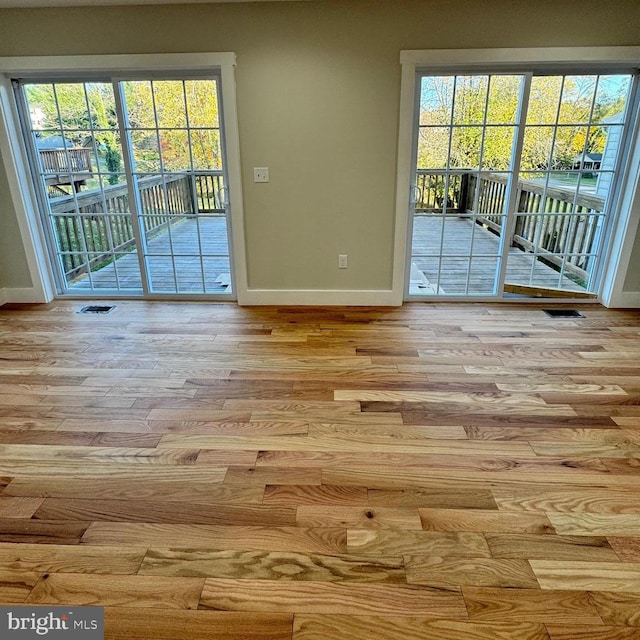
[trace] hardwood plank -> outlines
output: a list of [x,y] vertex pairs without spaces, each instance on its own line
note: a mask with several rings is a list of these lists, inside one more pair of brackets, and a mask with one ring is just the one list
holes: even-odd
[[[26,428],[10,431],[0,431],[0,444],[16,444],[61,445],[65,446],[72,445],[90,445],[95,437],[95,433],[87,432],[63,433],[53,430],[40,430]],[[8,426],[5,422],[2,426]],[[55,423],[59,424],[60,420]]]
[[166,503],[161,501],[137,500],[93,500],[46,498],[34,515],[35,519],[53,520],[70,518],[84,521],[202,524],[276,526],[294,526],[298,525],[295,508],[258,505],[231,505],[197,502]]
[[567,487],[563,488],[519,487],[515,488],[503,487],[496,487],[491,490],[500,511],[530,512],[583,513],[606,514],[621,514],[626,513],[640,515],[640,507],[635,490],[625,490],[617,488]]
[[516,559],[472,558],[445,558],[429,555],[409,555],[404,557],[408,584],[431,587],[450,587],[470,585],[474,586],[533,589],[538,588],[538,583],[527,561]]
[[276,527],[205,525],[127,523],[115,523],[97,522],[91,524],[81,539],[84,544],[109,545],[116,544],[158,546],[170,547],[178,540],[182,546],[197,548],[221,548],[233,550],[294,551],[304,553],[346,553],[346,530],[338,528],[310,529],[299,527]]
[[70,460],[97,459],[103,461],[123,462],[132,459],[139,462],[162,464],[194,464],[199,453],[199,449],[177,448],[170,451],[153,448],[146,449],[78,446],[12,445],[0,445],[0,456],[9,463],[13,461],[45,461],[60,459]]
[[[438,481],[451,480],[466,483],[476,482],[485,484],[502,482],[511,485],[518,482],[524,485],[537,482],[541,476],[547,484],[586,486],[600,485],[630,489],[640,485],[640,478],[602,472],[597,461],[593,470],[583,470],[578,463],[576,468],[571,460],[565,467],[560,460],[552,465],[553,470],[546,470],[542,464],[535,473],[535,466],[521,470],[510,462],[492,461],[477,461],[470,461],[468,469],[453,467],[430,468],[378,467],[370,466],[328,467],[322,469],[322,483],[352,486],[363,486],[376,489],[428,488]],[[502,470],[483,470],[483,467],[491,465]]]
[[368,489],[369,505],[374,506],[386,506],[417,507],[437,509],[497,509],[491,490],[463,483],[456,483],[456,485],[448,485],[434,481],[429,488],[383,489]]
[[0,498],[0,519],[5,518],[15,518],[26,519],[30,518],[41,505],[44,500],[40,498],[26,497],[14,497],[2,495]]
[[594,429],[555,427],[530,427],[469,426],[464,429],[471,440],[489,440],[496,441],[507,440],[511,441],[518,440],[532,443],[543,442],[556,442],[569,443],[573,442],[630,445],[640,443],[640,435],[632,431],[619,428],[606,428]]
[[44,573],[65,573],[132,574],[136,573],[142,562],[147,548],[124,547],[92,547],[80,545],[28,544],[0,543],[0,571],[22,571]]
[[[385,437],[342,437],[338,434],[327,437],[314,435],[304,436],[231,436],[176,434],[170,434],[162,436],[157,450],[177,448],[184,450],[209,449],[245,450],[268,451],[260,457],[261,464],[277,464],[277,458],[282,458],[284,465],[297,459],[304,465],[315,459],[317,464],[357,463],[355,452],[360,452],[360,458],[364,452],[377,453],[367,458],[394,461],[404,459],[399,454],[411,454],[414,458],[405,458],[408,464],[423,465],[443,455],[458,457],[496,454],[515,458],[514,465],[525,470],[529,467],[558,466],[560,458],[546,459],[534,456],[528,443],[517,442],[493,443],[482,441],[421,439],[417,438],[392,439]],[[575,467],[597,466],[605,473],[607,468],[594,460],[583,459],[574,461]],[[318,456],[322,453],[337,453],[333,458],[328,455]],[[489,464],[480,459],[477,464]],[[366,463],[366,459],[359,462]],[[474,463],[468,460],[467,464]]]
[[500,533],[529,533],[534,534],[555,533],[555,529],[545,514],[506,513],[473,509],[444,509],[420,508],[419,512],[423,529],[435,531],[470,531]]
[[[104,432],[92,433],[93,437],[94,436],[90,446],[109,448],[117,447],[118,448],[140,448],[147,449],[156,447],[161,437],[159,434],[149,433],[134,433]],[[58,432],[58,435],[63,435],[63,433]],[[73,435],[71,432],[65,435]]]
[[545,407],[545,401],[535,395],[492,392],[487,393],[477,392],[462,393],[454,391],[400,391],[378,390],[357,390],[341,389],[334,392],[334,400],[339,401],[407,403],[433,403],[462,404],[470,407],[483,408],[488,405],[502,410],[506,407],[516,406],[522,408],[538,408]]
[[169,461],[182,457],[180,451],[175,459],[171,453],[166,457],[167,463],[162,463],[163,455],[151,457],[131,455],[125,458],[129,461],[99,457],[94,461],[88,455],[89,463],[80,464],[77,460],[52,460],[0,461],[0,472],[7,470],[12,472],[2,476],[49,477],[58,476],[76,480],[80,478],[88,480],[102,479],[125,480],[130,482],[161,481],[199,482],[219,483],[223,481],[228,468],[189,464],[176,464]]
[[39,571],[27,571],[11,569],[0,569],[0,601],[4,604],[24,603],[26,599],[42,575]]
[[578,625],[562,625],[550,624],[546,626],[551,640],[640,640],[640,631],[636,628],[626,627],[598,627]]
[[236,467],[232,466],[228,468],[224,481],[225,484],[236,484],[248,486],[273,484],[276,485],[281,484],[286,485],[299,484],[320,485],[322,482],[322,476],[321,469],[288,468],[270,467]]
[[605,537],[589,536],[583,536],[520,534],[499,534],[487,533],[485,537],[492,556],[496,558],[520,558],[525,559],[572,560],[615,561],[619,559]]
[[479,533],[456,532],[410,531],[393,531],[382,529],[348,529],[347,534],[347,547],[350,553],[354,553],[366,555],[400,555],[426,553],[439,557],[469,557],[474,558],[487,557],[491,555],[484,536]]
[[188,610],[173,610],[119,607],[105,607],[105,638],[112,640],[176,640],[176,638],[186,637],[192,640],[290,640],[293,620],[293,616],[285,614],[265,614]]
[[199,608],[236,611],[350,614],[429,615],[453,619],[467,619],[467,614],[462,595],[456,590],[427,589],[409,586],[359,583],[299,581],[295,583],[285,581],[241,580],[206,578]]
[[640,593],[640,564],[613,562],[592,562],[565,561],[531,560],[530,563],[534,573],[542,589],[564,589]]
[[273,450],[259,451],[257,464],[263,466],[338,466],[375,464],[388,465],[399,465],[408,467],[423,466],[433,466],[438,460],[455,463],[459,457],[466,456],[475,457],[463,463],[468,465],[479,464],[487,464],[486,460],[476,460],[480,456],[493,455],[516,458],[516,464],[536,464],[542,461],[532,456],[529,443],[491,443],[484,441],[417,439],[392,440],[372,438],[343,438],[338,434],[330,439],[312,436],[305,439],[305,449],[301,450],[301,442],[294,443],[297,449],[279,450],[279,442],[273,442]]
[[25,601],[29,604],[37,604],[95,606],[112,606],[141,607],[168,609],[197,609],[204,580],[199,578],[165,577],[159,576],[117,575],[119,576],[64,573],[44,574],[35,586]]
[[13,518],[0,519],[0,542],[19,543],[62,544],[77,544],[89,525],[89,522],[69,521],[62,520],[54,521],[36,520]]
[[553,513],[549,513],[548,517],[558,533],[562,535],[585,536],[603,535],[608,536],[632,536],[640,534],[640,515],[634,514]]
[[607,538],[609,543],[622,562],[631,562],[640,563],[640,537],[622,537],[610,536]]
[[369,504],[369,497],[366,489],[362,487],[346,487],[322,484],[324,485],[266,485],[262,502],[266,505],[297,506],[302,505],[362,506]]
[[139,570],[140,575],[188,576],[194,577],[238,578],[244,580],[278,580],[340,582],[374,582],[406,584],[404,564],[402,557],[371,558],[348,555],[309,554],[290,552],[247,551],[212,551],[205,549],[165,549],[156,547],[149,549]]
[[599,611],[587,592],[575,591],[542,591],[538,589],[507,589],[488,587],[463,586],[462,590],[470,619],[475,621],[498,622],[532,622],[570,624],[587,624],[598,626],[603,624]]
[[612,442],[606,443],[576,442],[531,442],[531,446],[536,454],[543,456],[590,457],[609,458],[640,458],[640,445],[633,442],[629,442],[624,444]]
[[210,450],[201,450],[197,457],[196,464],[207,464],[215,466],[237,465],[238,466],[255,466],[258,456],[258,451]]
[[332,505],[328,506],[303,505],[296,508],[296,521],[298,526],[313,527],[330,527],[335,526],[340,527],[361,529],[368,528],[399,528],[405,530],[421,530],[421,520],[417,509],[413,508],[365,507],[343,506]]
[[338,435],[344,438],[353,438],[361,441],[365,439],[376,442],[380,439],[393,442],[399,439],[410,439],[467,440],[467,434],[464,427],[451,425],[419,425],[371,424],[365,425],[318,423],[311,423],[309,427],[309,434],[313,436],[328,435]]
[[164,478],[160,475],[143,478],[135,475],[122,478],[111,478],[106,474],[98,477],[80,478],[72,476],[58,477],[43,474],[35,477],[14,478],[4,491],[3,495],[78,499],[97,500],[111,499],[116,500],[163,500],[171,503],[183,501],[206,502],[221,504],[255,504],[261,501],[263,493],[263,486],[246,486],[214,484],[223,480],[226,469],[222,468],[214,476],[191,479],[176,477]]
[[640,627],[640,594],[616,592],[591,591],[590,598],[603,621],[606,625],[617,626],[621,626]]
[[344,640],[345,636],[352,640],[444,640],[503,640],[550,640],[542,624],[523,622],[512,623],[506,622],[487,623],[437,619],[427,615],[383,616],[379,615],[361,616],[340,615],[296,614],[294,622],[293,640]]
[[607,458],[603,459],[603,463],[610,472],[616,474],[620,474],[637,475],[640,468],[640,460],[634,457],[629,457],[624,456],[616,458]]

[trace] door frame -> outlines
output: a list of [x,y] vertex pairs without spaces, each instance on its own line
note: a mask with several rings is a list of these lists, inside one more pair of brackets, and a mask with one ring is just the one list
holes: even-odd
[[[46,249],[44,230],[38,210],[36,193],[32,182],[26,147],[19,122],[18,110],[11,84],[13,78],[41,77],[48,75],[76,76],[79,80],[84,76],[109,74],[113,77],[134,73],[140,74],[213,72],[220,76],[221,123],[224,129],[229,196],[230,258],[233,262],[235,294],[226,298],[243,304],[247,296],[247,276],[240,152],[235,79],[236,55],[232,52],[212,53],[62,56],[0,57],[0,147],[10,186],[10,193],[17,216],[32,282],[32,289],[25,289],[23,302],[50,302],[56,295],[52,266]],[[153,294],[151,299],[213,299],[209,294]],[[89,292],[82,297],[95,297],[95,292]]]
[[[400,305],[403,300],[474,301],[502,301],[513,302],[514,298],[474,296],[419,297],[407,295],[408,288],[411,238],[412,230],[410,210],[413,179],[415,124],[420,73],[468,73],[497,70],[523,73],[531,69],[567,72],[576,69],[604,72],[612,68],[626,67],[630,69],[640,67],[640,46],[619,47],[588,47],[488,49],[405,50],[399,55],[402,68],[399,123],[393,270],[392,287],[394,300]],[[622,296],[622,290],[634,239],[640,223],[640,210],[632,208],[640,174],[640,144],[637,91],[629,105],[631,116],[621,173],[616,196],[612,204],[614,223],[609,249],[603,254],[604,272],[597,301],[609,306],[617,306]],[[553,298],[554,303],[584,303],[585,299]],[[540,302],[540,298],[517,300],[524,302]]]

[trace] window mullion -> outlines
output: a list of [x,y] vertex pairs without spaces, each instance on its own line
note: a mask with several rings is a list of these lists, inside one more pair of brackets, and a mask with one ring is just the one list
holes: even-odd
[[523,77],[516,119],[516,143],[513,149],[510,168],[511,174],[507,186],[505,201],[506,205],[506,218],[503,224],[500,242],[500,254],[501,258],[499,271],[496,277],[498,278],[495,288],[501,298],[504,294],[504,284],[507,266],[507,255],[515,229],[516,222],[518,186],[527,115],[533,74],[527,72]]
[[136,243],[136,250],[141,276],[143,292],[146,297],[149,293],[149,281],[146,258],[146,237],[141,228],[140,214],[142,210],[138,192],[137,179],[134,175],[135,164],[129,130],[125,96],[122,82],[115,79],[112,81],[117,118],[121,141],[128,193],[128,198],[132,227]]

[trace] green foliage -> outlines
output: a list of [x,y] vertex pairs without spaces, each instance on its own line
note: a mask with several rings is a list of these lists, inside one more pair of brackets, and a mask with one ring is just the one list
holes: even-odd
[[[449,167],[500,171],[509,169],[515,141],[515,126],[522,78],[516,75],[470,76],[428,76],[423,78],[420,99],[420,130],[418,148],[418,168],[441,169]],[[531,84],[521,162],[522,171],[555,170],[570,170],[576,157],[585,152],[602,153],[606,142],[608,118],[620,123],[629,87],[629,77],[622,76],[565,76],[534,76]]]
[[[218,107],[217,84],[210,80],[188,80],[184,81],[130,81],[123,83],[126,108],[137,172],[159,172],[161,167],[168,171],[213,170],[222,169]],[[98,153],[98,162],[103,170],[112,174],[122,170],[122,156],[113,86],[109,83],[26,84],[25,89],[30,110],[33,129],[41,131],[42,137],[62,136],[74,146],[93,149],[94,142]],[[117,175],[109,175],[109,184],[117,184]]]
[[188,80],[184,81],[134,81],[124,83],[124,89],[130,126],[132,130],[133,151],[137,170],[143,172],[158,172],[161,164],[165,171],[189,171],[193,165],[194,170],[216,170],[222,168],[218,107],[217,86],[215,82],[204,80]]
[[108,146],[105,152],[105,163],[110,173],[108,181],[110,185],[118,184],[118,176],[114,174],[122,169],[122,159],[118,150]]

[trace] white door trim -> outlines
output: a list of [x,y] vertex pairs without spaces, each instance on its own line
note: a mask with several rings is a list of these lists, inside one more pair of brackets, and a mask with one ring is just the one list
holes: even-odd
[[223,120],[225,127],[226,154],[229,189],[236,296],[239,303],[246,299],[247,283],[244,219],[235,77],[236,57],[232,52],[204,53],[62,56],[0,57],[0,151],[5,161],[14,208],[16,212],[37,301],[47,302],[54,298],[55,290],[37,210],[35,195],[30,188],[30,174],[10,82],[11,78],[71,73],[76,74],[107,73],[114,76],[134,72],[194,71],[219,70],[221,76]]
[[[562,47],[540,48],[484,49],[405,50],[400,52],[400,62],[402,66],[400,102],[394,238],[393,283],[392,297],[394,301],[403,299],[406,280],[409,276],[407,272],[407,252],[409,245],[409,225],[410,189],[413,179],[411,168],[416,102],[416,79],[418,70],[435,70],[440,71],[510,69],[524,71],[533,68],[561,68],[565,70],[582,67],[601,68],[627,66],[631,68],[640,66],[640,46],[622,46],[618,47]],[[628,171],[621,192],[621,202],[629,205],[621,207],[614,237],[614,249],[620,245],[616,259],[609,261],[603,281],[602,299],[608,304],[619,295],[629,262],[631,250],[628,237],[631,231],[637,228],[640,215],[638,208],[640,197],[636,197],[638,171]],[[637,132],[630,132],[634,146],[631,153],[634,158],[640,154],[640,139]],[[626,238],[626,245],[622,247],[621,238]]]

